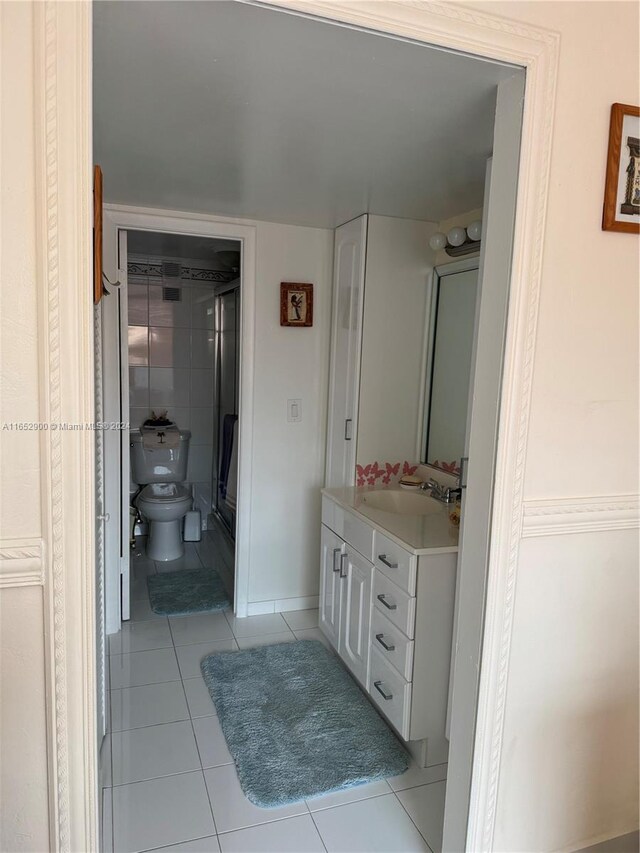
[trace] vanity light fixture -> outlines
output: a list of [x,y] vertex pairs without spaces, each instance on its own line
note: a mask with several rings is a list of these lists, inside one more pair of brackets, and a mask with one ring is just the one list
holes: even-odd
[[466,229],[460,226],[452,227],[446,235],[441,232],[434,233],[429,240],[429,244],[432,250],[437,251],[444,249],[451,257],[459,257],[479,250],[482,233],[482,223],[479,219],[467,225]]

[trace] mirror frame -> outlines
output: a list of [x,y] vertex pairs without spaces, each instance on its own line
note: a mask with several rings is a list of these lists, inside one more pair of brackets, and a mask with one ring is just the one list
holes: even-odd
[[[436,329],[436,320],[440,282],[447,276],[480,268],[480,253],[471,257],[435,266],[432,272],[429,285],[430,291],[428,299],[429,311],[426,325],[425,344],[424,380],[423,384],[424,404],[423,408],[422,431],[419,456],[421,463],[440,470],[446,473],[458,476],[455,472],[434,464],[427,459],[427,445],[429,429],[431,394],[433,374],[433,357]],[[481,284],[478,280],[478,292]]]

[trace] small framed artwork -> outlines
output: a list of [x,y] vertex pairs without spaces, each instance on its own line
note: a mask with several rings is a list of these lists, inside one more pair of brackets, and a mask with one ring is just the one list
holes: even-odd
[[309,283],[302,283],[282,282],[280,286],[280,326],[298,326],[309,327],[313,325],[313,285]]
[[640,234],[640,107],[616,103],[612,105],[611,112],[606,179],[602,226],[603,230],[615,231]]

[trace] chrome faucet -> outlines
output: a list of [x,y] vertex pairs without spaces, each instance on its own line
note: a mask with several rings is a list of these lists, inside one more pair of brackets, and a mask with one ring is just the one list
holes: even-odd
[[444,503],[451,503],[461,496],[461,487],[453,488],[444,486],[430,478],[427,482],[422,484],[420,488],[425,491],[430,491],[431,497]]

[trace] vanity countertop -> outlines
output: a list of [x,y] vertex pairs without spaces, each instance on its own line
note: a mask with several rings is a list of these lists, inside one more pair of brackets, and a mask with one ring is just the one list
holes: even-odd
[[362,499],[371,489],[350,487],[342,488],[323,489],[322,494],[371,525],[380,529],[400,546],[416,555],[454,553],[458,551],[458,537],[459,529],[449,521],[449,511],[452,507],[442,503],[442,511],[426,515],[410,515],[384,511],[365,504]]

